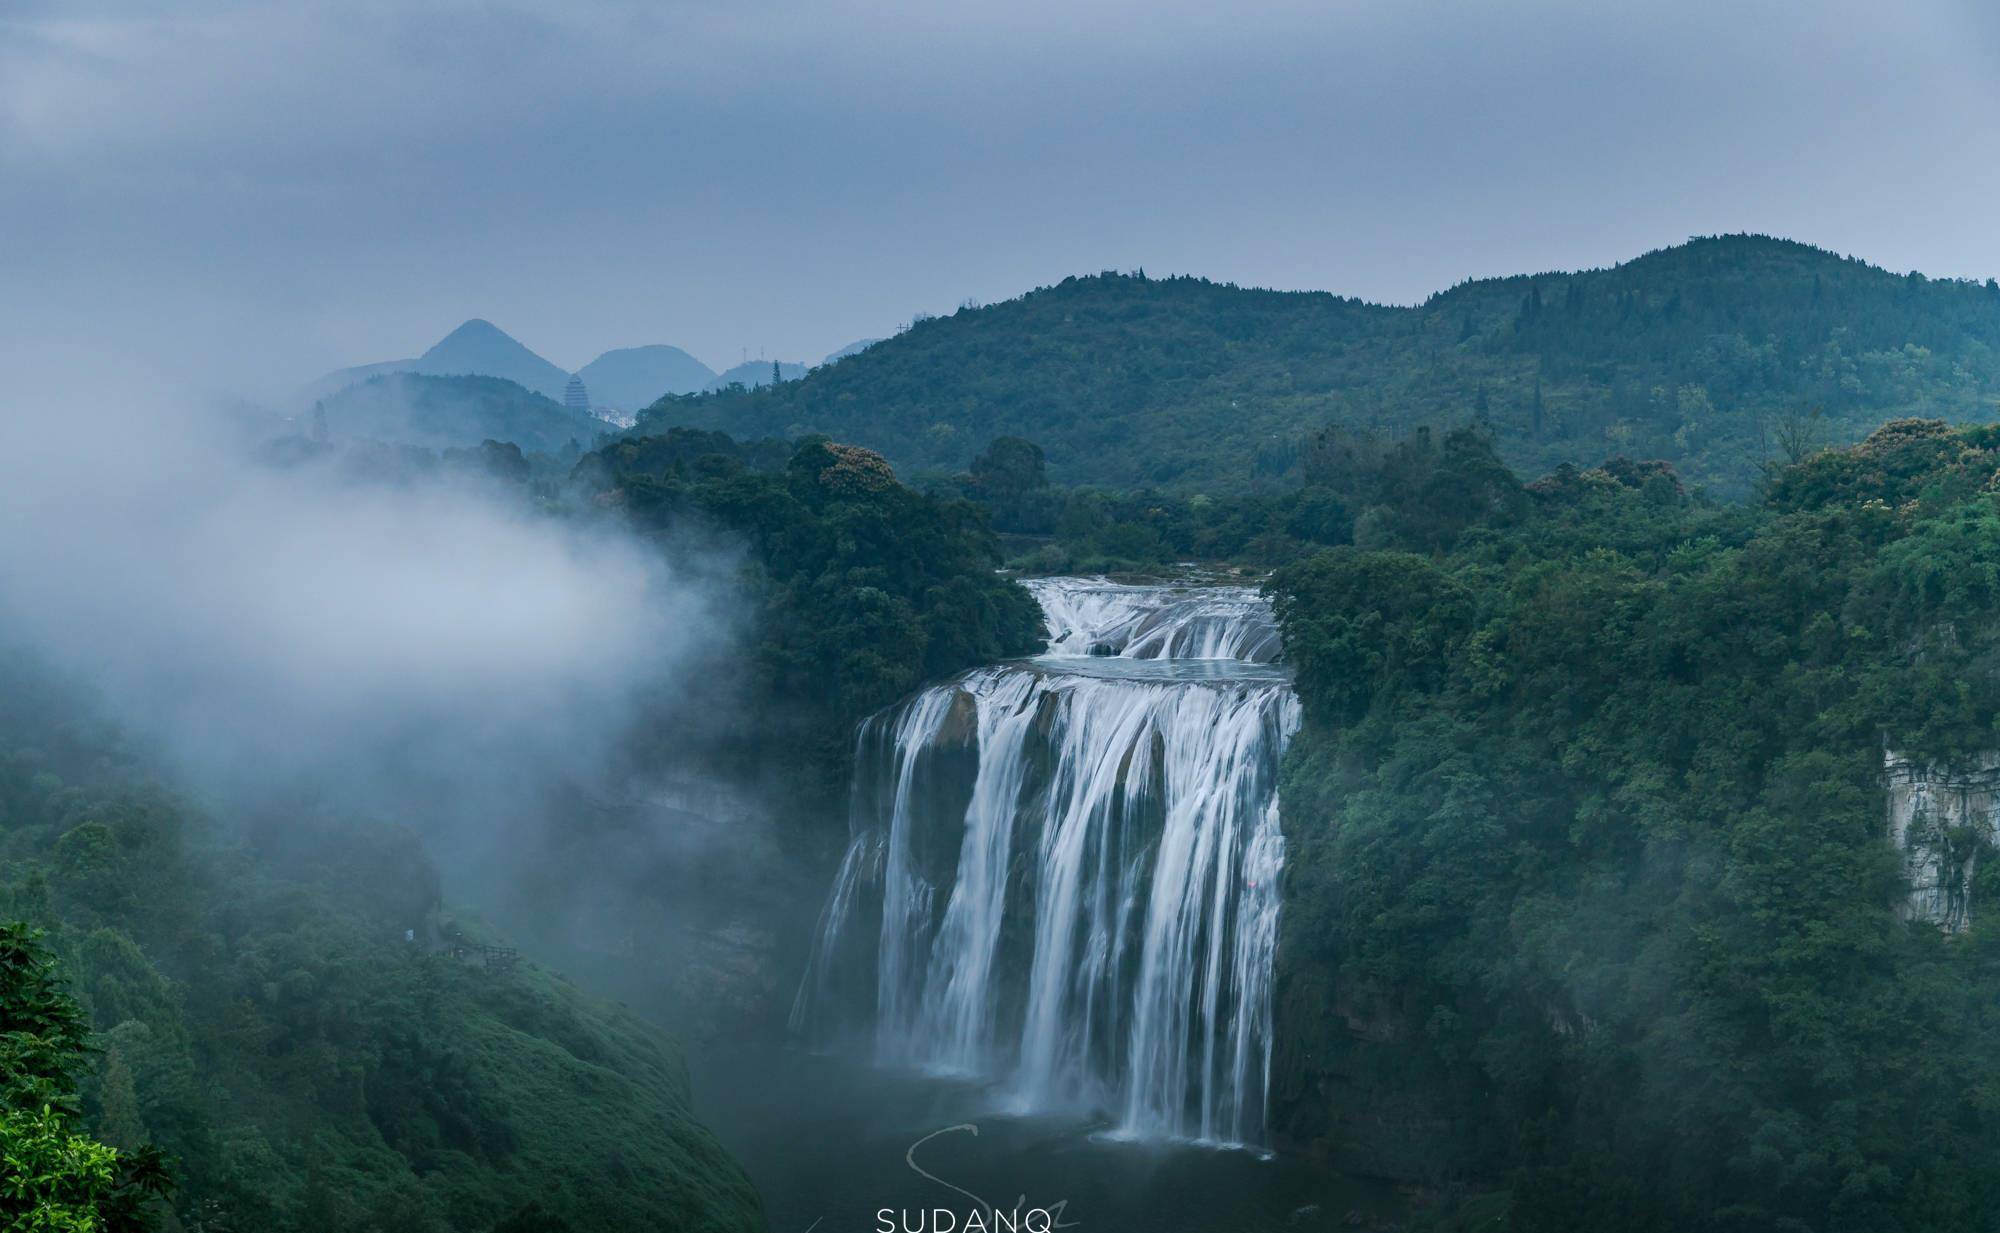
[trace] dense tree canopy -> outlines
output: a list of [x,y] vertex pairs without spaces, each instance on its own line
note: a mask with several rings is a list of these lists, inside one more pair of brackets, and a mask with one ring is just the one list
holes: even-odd
[[[1221,496],[1179,494],[1148,487],[1127,494],[1030,482],[995,483],[990,462],[958,475],[931,479],[931,492],[971,500],[984,508],[1012,551],[1008,565],[1033,573],[1172,573],[1191,563],[1267,569],[1329,545],[1405,543],[1429,548],[1449,542],[1470,524],[1504,525],[1521,516],[1529,504],[1525,488],[1495,455],[1490,435],[1472,426],[1437,434],[1422,427],[1400,438],[1328,428],[1307,437],[1292,483],[1264,491]],[[1029,442],[1001,438],[981,458],[1003,451],[1024,460],[1020,473],[1035,476]],[[1646,478],[1661,466],[1618,459],[1607,465],[1630,477]],[[1669,469],[1659,476],[1668,496],[1678,500],[1680,487]]]
[[724,434],[675,429],[660,437],[622,440],[578,464],[574,483],[600,503],[617,507],[672,548],[703,526],[749,549],[742,587],[751,615],[758,681],[746,737],[760,748],[785,750],[783,761],[797,767],[796,741],[805,740],[822,789],[841,783],[857,720],[928,681],[990,660],[1027,653],[1040,645],[1040,612],[1027,592],[996,575],[1001,557],[979,508],[967,502],[924,495],[903,486],[880,454],[814,437],[793,448],[767,441],[739,445]]
[[2000,393],[2000,285],[1905,277],[1801,244],[1750,235],[1694,240],[1608,269],[1469,281],[1410,308],[1377,306],[1322,293],[1287,293],[1139,274],[1072,278],[1011,301],[918,322],[900,335],[798,381],[751,391],[661,399],[641,417],[646,434],[677,425],[791,437],[819,431],[881,451],[902,469],[963,469],[996,435],[1026,438],[1045,450],[1051,480],[1124,492],[1149,486],[1219,496],[1283,478],[1297,466],[1308,435],[1327,425],[1395,434],[1474,423],[1491,433],[1504,460],[1529,475],[1618,453],[1671,460],[1688,484],[1742,494],[1815,408],[1832,440],[1853,440],[1898,414],[1990,419]]
[[93,1139],[75,1130],[78,1085],[85,1072],[90,1043],[85,1015],[67,991],[38,931],[21,922],[0,922],[0,1227],[51,1233],[132,1233],[154,1227],[161,1198],[172,1189],[166,1164],[158,1150],[138,1141],[116,1146]]
[[[118,733],[32,665],[9,661],[0,675],[0,916],[37,926],[72,983],[62,994],[28,932],[0,928],[0,1075],[11,1183],[37,1186],[33,1201],[82,1231],[133,1190],[123,1161],[155,1142],[170,1153],[183,1183],[174,1216],[191,1230],[228,1231],[753,1229],[762,1221],[745,1177],[690,1115],[687,1081],[672,1043],[630,1013],[594,1002],[505,948],[484,926],[447,906],[419,834],[303,805],[259,805],[251,816],[214,819],[160,785]],[[619,442],[569,468],[501,442],[444,451],[296,437],[270,444],[265,461],[288,467],[324,466],[359,484],[474,483],[545,516],[624,519],[681,560],[727,561],[748,654],[744,715],[719,705],[704,714],[741,763],[704,769],[753,779],[772,771],[828,821],[856,721],[928,679],[1039,645],[1039,613],[1029,595],[997,575],[998,552],[979,507],[909,490],[878,453],[821,439],[739,444],[724,435],[680,431]],[[616,870],[559,866],[582,884],[606,884]],[[702,684],[673,681],[680,716]],[[657,737],[687,745],[679,724]]]
[[181,1183],[172,1200],[179,1227],[208,1233],[486,1230],[531,1206],[548,1218],[534,1228],[754,1230],[763,1222],[748,1181],[689,1113],[687,1080],[672,1042],[628,1012],[591,1000],[528,962],[485,963],[493,935],[439,901],[438,874],[408,831],[299,805],[270,807],[227,825],[160,786],[123,734],[65,682],[16,657],[0,658],[0,921],[22,920],[44,934],[0,926],[0,1104],[9,1114],[5,1145],[92,1170],[85,1189],[102,1214],[145,1211],[132,1169],[157,1144]]
[[1462,1207],[1468,1225],[1504,1212],[1509,1229],[1953,1230],[1990,1228],[2000,1168],[2000,894],[1981,900],[1969,937],[1901,917],[1901,859],[1884,837],[1883,744],[1948,763],[2000,745],[2000,636],[1992,562],[2000,559],[2000,433],[1931,422],[1892,423],[1852,450],[1821,452],[1771,476],[1764,498],[1746,509],[1713,509],[1688,501],[1658,468],[1567,469],[1442,537],[1421,532],[1336,548],[1282,568],[1271,583],[1307,718],[1286,765],[1283,798],[1289,844],[1281,973],[1281,1122],[1293,1138],[1486,1195]]
[[[743,653],[715,682],[676,680],[657,713],[702,720],[639,726],[633,757],[717,755],[704,771],[769,788],[835,841],[855,723],[927,681],[1039,646],[1039,612],[999,565],[1046,571],[1165,570],[1191,560],[1277,570],[1270,585],[1306,720],[1284,768],[1285,874],[1276,1129],[1347,1164],[1433,1180],[1468,1227],[1872,1231],[1984,1229],[2000,1202],[2000,859],[1979,864],[1973,929],[1956,939],[1900,915],[1901,867],[1882,836],[1882,743],[1949,765],[2000,747],[2000,430],[1901,418],[1838,450],[1892,412],[1978,419],[2000,391],[2000,286],[1908,279],[1797,244],[1734,236],[1691,243],[1608,270],[1467,283],[1412,309],[1139,275],[1073,279],[1009,303],[929,322],[798,382],[658,402],[634,433],[582,455],[566,433],[523,449],[489,428],[548,408],[464,384],[356,388],[436,431],[433,450],[328,430],[272,444],[265,459],[376,483],[473,482],[544,516],[618,521],[687,567],[719,572]],[[756,1198],[688,1112],[674,1049],[642,1023],[497,952],[475,922],[452,920],[416,837],[312,811],[225,828],[133,770],[110,734],[43,690],[0,691],[0,911],[44,929],[70,993],[24,930],[1,931],[0,1074],[8,1144],[77,1227],[130,1188],[117,1170],[157,1142],[186,1180],[175,1211],[190,1229],[754,1228]],[[621,849],[582,823],[563,832],[590,861]],[[672,886],[632,855],[633,880]]]

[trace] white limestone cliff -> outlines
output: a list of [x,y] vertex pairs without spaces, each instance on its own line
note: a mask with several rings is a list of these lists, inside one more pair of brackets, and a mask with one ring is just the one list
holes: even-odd
[[1948,932],[1961,932],[1970,924],[1970,890],[1980,849],[1988,843],[2000,842],[2000,754],[1989,754],[1967,767],[1951,767],[1916,763],[1892,750],[1884,750],[1890,839],[1903,855],[1911,892],[1904,910],[1906,917],[1938,923]]

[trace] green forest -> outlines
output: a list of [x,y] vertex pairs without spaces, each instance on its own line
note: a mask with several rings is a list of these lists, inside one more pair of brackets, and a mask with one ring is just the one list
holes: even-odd
[[1985,1230],[2000,1202],[2000,968],[1989,835],[1947,835],[1970,875],[1971,928],[1955,935],[1906,914],[1903,856],[1884,840],[1883,751],[1958,767],[2000,746],[2000,288],[1895,275],[1800,244],[1728,236],[1661,251],[1610,270],[1464,283],[1414,310],[1134,274],[1085,278],[931,321],[796,382],[657,402],[633,433],[584,441],[566,428],[501,440],[433,399],[435,437],[372,421],[307,421],[257,450],[263,468],[359,486],[460,485],[525,517],[628,536],[727,598],[731,672],[684,673],[644,699],[618,758],[636,776],[678,760],[759,792],[776,816],[768,841],[811,875],[812,892],[717,858],[691,872],[645,842],[644,815],[574,797],[499,927],[455,900],[421,830],[300,800],[251,806],[196,795],[73,683],[21,654],[0,669],[0,1046],[4,1229],[496,1233],[765,1227],[751,1181],[701,1124],[664,992],[569,964],[552,925],[574,897],[620,894],[613,916],[653,938],[720,905],[792,938],[756,954],[764,991],[707,1018],[710,1029],[777,1036],[807,922],[790,921],[839,858],[857,724],[931,682],[1041,648],[1044,624],[1019,575],[1233,573],[1271,597],[1305,718],[1281,768],[1285,845],[1270,1126],[1277,1146],[1341,1171],[1404,1183],[1415,1222],[1442,1230]]
[[[959,475],[932,478],[929,491],[980,505],[1010,552],[1008,565],[1027,574],[1113,574],[1170,575],[1189,565],[1224,566],[1250,576],[1334,544],[1377,546],[1414,541],[1433,545],[1490,503],[1517,500],[1521,484],[1494,452],[1489,435],[1471,429],[1436,434],[1422,427],[1403,437],[1326,427],[1304,439],[1292,483],[1271,490],[1213,497],[1146,488],[1122,493],[1049,483],[1042,448],[1021,438],[997,438]],[[1665,468],[1662,462],[1636,463],[1621,457],[1605,465],[1627,477]]]
[[[1563,470],[1525,486],[1506,478],[1477,434],[1455,433],[1425,464],[1437,489],[1479,495],[1445,515],[1417,500],[1377,521],[1384,534],[1296,559],[1269,580],[1306,715],[1281,788],[1288,845],[1278,1014],[1280,1123],[1297,1144],[1436,1187],[1456,1229],[1944,1231],[1991,1228],[2000,1161],[2000,967],[1990,861],[1977,864],[1972,930],[1959,937],[1902,916],[1902,856],[1884,839],[1883,746],[1950,766],[1999,743],[2000,429],[1906,419],[1768,474],[1754,501],[1719,507],[1692,500],[1667,467]],[[1954,838],[1968,854],[1992,842],[1971,832]]]
[[413,833],[363,819],[296,814],[220,819],[164,786],[114,726],[77,699],[76,688],[16,660],[7,664],[0,717],[0,919],[16,921],[0,941],[0,1068],[11,1134],[17,1117],[141,1160],[149,1147],[172,1184],[164,1199],[105,1186],[85,1191],[70,1224],[19,1224],[37,1197],[0,1191],[0,1228],[77,1230],[161,1227],[220,1233],[359,1230],[751,1230],[763,1226],[756,1193],[689,1111],[687,1080],[677,1048],[658,1029],[521,959],[486,927],[440,900],[439,875]]
[[[219,813],[184,795],[75,685],[15,657],[0,688],[0,922],[0,973],[11,990],[0,1012],[9,1186],[0,1196],[0,1228],[75,1230],[163,1227],[210,1233],[724,1231],[762,1228],[760,1205],[746,1178],[694,1118],[679,1050],[652,1022],[581,992],[448,900],[419,833],[311,806]],[[553,518],[612,519],[645,531],[669,555],[726,538],[738,552],[733,584],[747,605],[752,705],[710,749],[736,775],[778,774],[798,800],[817,799],[842,777],[854,723],[923,680],[1037,646],[1041,621],[1032,599],[995,573],[1000,555],[978,509],[904,488],[877,454],[824,441],[740,445],[721,435],[673,433],[618,444],[551,479],[552,460],[493,443],[469,452],[291,440],[265,451],[272,466],[329,466],[356,483],[471,478]],[[606,869],[567,871],[602,882]]]
[[2000,225],[2000,0],[1861,3],[1071,0],[1048,4],[486,0],[0,0],[0,462],[0,1233],[2000,1233]]
[[1308,436],[1327,426],[1392,434],[1475,425],[1491,433],[1501,458],[1525,476],[1618,454],[1670,460],[1688,485],[1738,497],[1750,491],[1762,465],[1803,434],[1848,443],[1895,416],[1990,420],[2000,397],[2000,285],[1900,275],[1808,245],[1757,236],[1699,238],[1607,269],[1467,281],[1412,307],[1379,306],[1320,292],[1282,292],[1138,273],[1074,277],[1006,302],[917,321],[899,335],[799,380],[756,390],[661,398],[640,419],[643,434],[676,425],[791,438],[819,432],[878,450],[921,486],[926,473],[960,471],[996,436],[1024,437],[1045,448],[1052,481],[1124,492],[1151,486],[1213,497],[1285,482]]
[[747,547],[749,558],[737,584],[755,618],[749,634],[755,685],[729,759],[743,771],[790,776],[795,789],[817,798],[842,789],[856,723],[923,684],[979,664],[1030,653],[1041,645],[1041,612],[1027,592],[996,573],[1002,559],[985,510],[968,498],[918,492],[900,483],[886,460],[869,450],[813,436],[795,445],[772,439],[740,443],[725,434],[672,428],[661,435],[614,442],[578,462],[570,481],[593,507],[612,508],[672,554],[689,552],[693,532]]

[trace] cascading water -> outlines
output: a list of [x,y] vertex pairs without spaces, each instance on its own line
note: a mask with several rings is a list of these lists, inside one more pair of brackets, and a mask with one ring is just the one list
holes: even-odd
[[1270,1049],[1272,976],[1283,852],[1275,783],[1278,760],[1299,719],[1267,605],[1249,588],[1123,586],[1083,578],[1030,581],[1052,630],[1048,655],[974,671],[869,719],[858,734],[850,845],[824,909],[793,1028],[824,1043],[856,1031],[868,1037],[880,1062],[1000,1081],[1017,1110],[1081,1110],[1111,1117],[1122,1134],[1254,1145],[1263,1138]]
[[1041,605],[1051,632],[1049,651],[1053,656],[1090,655],[1140,659],[1235,660],[1268,663],[1279,658],[1279,635],[1269,605],[1255,590],[1239,587],[1133,585],[1086,578],[1042,578],[1024,583]]

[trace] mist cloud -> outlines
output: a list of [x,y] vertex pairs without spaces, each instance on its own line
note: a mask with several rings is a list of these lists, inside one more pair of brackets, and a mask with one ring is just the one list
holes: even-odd
[[672,700],[675,675],[710,672],[733,627],[719,589],[698,574],[702,556],[679,565],[612,525],[538,513],[522,498],[445,476],[408,483],[353,483],[327,467],[272,468],[253,463],[243,422],[129,391],[93,404],[128,410],[95,417],[85,432],[14,416],[0,434],[0,622],[8,636],[100,688],[115,715],[160,746],[195,783],[228,794],[305,782],[358,806],[387,806],[431,834],[490,824],[510,810],[533,812],[536,793],[554,783],[604,774],[642,698]]

